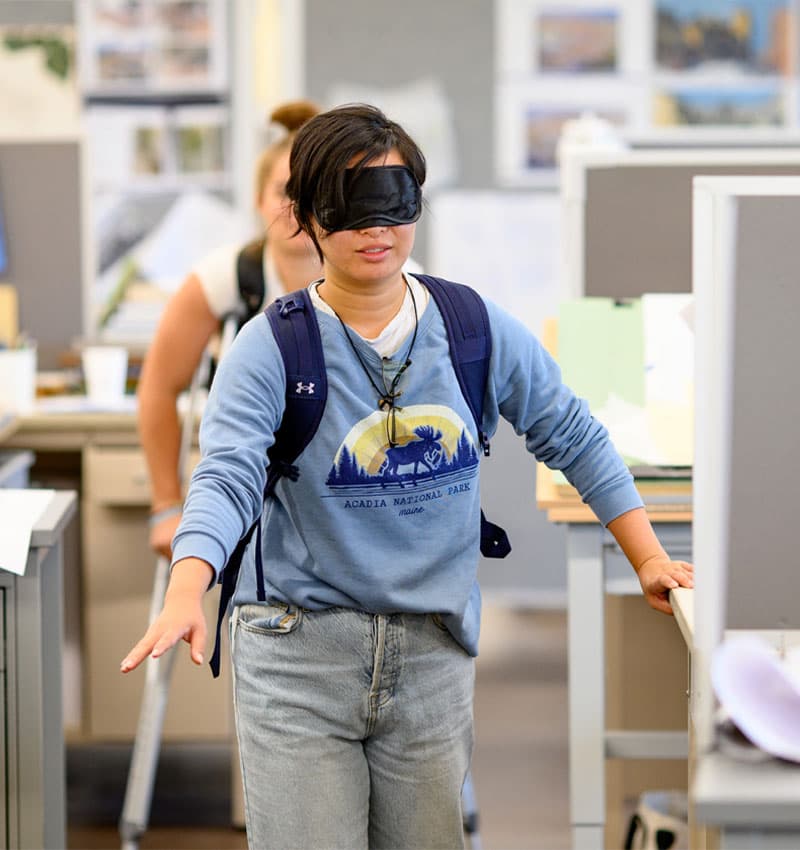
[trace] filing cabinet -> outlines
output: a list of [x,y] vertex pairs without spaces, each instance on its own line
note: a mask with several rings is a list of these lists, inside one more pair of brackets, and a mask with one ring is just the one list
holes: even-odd
[[[131,740],[135,735],[144,681],[144,667],[122,676],[118,665],[133,644],[143,635],[148,621],[156,559],[148,544],[148,517],[150,494],[146,465],[141,449],[133,446],[88,445],[83,452],[82,480],[83,484],[82,513],[83,564],[82,589],[84,638],[82,719],[83,733],[93,740]],[[200,669],[189,660],[188,645],[179,643],[164,725],[165,741],[229,739],[233,735],[232,706],[229,664],[223,662],[223,674],[215,680],[206,664]],[[218,590],[213,590],[206,595],[205,610],[210,633],[216,621]],[[198,461],[195,453],[189,466]]]

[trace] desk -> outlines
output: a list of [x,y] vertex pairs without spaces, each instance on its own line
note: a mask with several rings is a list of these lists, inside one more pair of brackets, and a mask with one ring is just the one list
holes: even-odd
[[0,772],[0,847],[47,848],[58,850],[66,846],[65,776],[61,670],[62,616],[62,539],[64,530],[75,513],[76,497],[74,493],[63,491],[56,494],[32,530],[25,575],[20,576],[0,570],[0,617],[3,621],[0,642],[4,675],[0,684],[4,690],[0,704],[0,752],[4,766]]
[[[752,763],[740,760],[717,750],[696,754],[694,743],[690,737],[690,828],[693,850],[707,846],[704,824],[714,832],[713,845],[721,850],[797,850],[800,846],[800,765],[773,759]],[[693,591],[680,587],[669,594],[678,625],[690,653],[694,650],[694,626]],[[696,698],[692,690],[689,706],[690,730]],[[793,631],[791,643],[800,643],[800,635]]]
[[[606,594],[641,594],[638,580],[613,539],[574,491],[570,493],[554,485],[551,471],[540,465],[537,476],[537,504],[552,522],[565,524],[567,531],[569,771],[570,781],[570,816],[574,848],[600,848],[605,846],[606,804],[606,758],[635,759],[684,759],[688,753],[687,733],[679,731],[619,731],[606,728],[606,694],[605,607],[602,603]],[[663,502],[664,494],[654,493],[651,498],[661,500],[646,507],[662,543],[672,557],[689,560],[691,555],[691,513],[688,504]],[[664,616],[652,611],[652,617]]]
[[[2,448],[27,449],[37,453],[32,478],[54,487],[66,486],[80,491],[80,538],[69,558],[67,599],[69,628],[67,638],[68,682],[81,682],[75,715],[68,718],[68,735],[75,742],[132,741],[136,732],[144,678],[143,672],[120,676],[119,661],[146,629],[156,560],[149,547],[147,522],[150,500],[149,476],[139,443],[135,413],[100,412],[38,413],[18,416]],[[206,667],[196,669],[180,645],[174,669],[170,698],[164,722],[165,741],[231,740],[233,729],[228,665],[223,663],[223,679],[215,681]],[[205,610],[210,623],[216,620],[216,590],[206,595]]]

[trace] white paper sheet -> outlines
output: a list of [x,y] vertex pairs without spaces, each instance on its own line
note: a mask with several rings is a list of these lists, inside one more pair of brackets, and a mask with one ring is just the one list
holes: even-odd
[[800,762],[800,682],[771,645],[764,639],[754,635],[738,635],[727,639],[716,648],[712,657],[711,676],[714,689],[721,706],[740,730],[756,745],[766,752],[778,757]]
[[438,193],[431,198],[428,225],[430,229],[429,265],[427,272],[467,284],[516,316],[537,336],[541,334],[544,321],[557,315],[559,298],[558,275],[560,220],[560,205],[557,193],[516,193],[485,191],[448,191]]
[[690,293],[644,293],[641,298],[644,338],[645,398],[650,436],[659,448],[659,455],[649,461],[665,465],[690,466],[694,463],[694,334],[692,323],[694,296]]
[[664,463],[662,451],[651,434],[647,412],[643,407],[629,403],[612,392],[603,406],[593,410],[593,414],[605,425],[616,448],[623,456],[632,460],[660,465]]
[[18,489],[0,489],[0,569],[24,576],[32,529],[43,513],[54,494],[54,490]]
[[694,333],[687,319],[692,307],[694,296],[690,293],[646,293],[641,296],[645,350],[645,393],[646,403],[666,403],[676,405],[692,405],[694,390]]

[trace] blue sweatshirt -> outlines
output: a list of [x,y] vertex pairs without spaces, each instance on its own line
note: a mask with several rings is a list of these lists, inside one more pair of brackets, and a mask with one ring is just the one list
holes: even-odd
[[[480,593],[477,581],[480,519],[478,434],[451,365],[447,334],[436,304],[431,299],[420,318],[410,366],[400,378],[395,448],[389,448],[386,413],[378,409],[378,396],[337,319],[317,310],[328,376],[328,394],[324,414],[313,440],[297,460],[299,480],[280,479],[274,496],[261,505],[266,476],[266,456],[283,413],[286,381],[282,359],[266,317],[262,313],[246,324],[221,362],[210,393],[200,432],[201,459],[192,476],[183,517],[173,542],[173,563],[190,556],[205,560],[219,573],[236,544],[262,511],[262,548],[266,598],[314,610],[340,606],[376,613],[438,613],[453,636],[470,655],[477,655],[480,618]],[[492,437],[501,416],[509,421],[536,459],[564,473],[603,524],[642,504],[628,469],[612,445],[605,428],[561,381],[560,369],[534,336],[509,314],[487,300],[492,333],[492,358],[484,410],[484,430]],[[369,344],[352,332],[350,336],[377,386],[386,385],[405,359],[408,339],[393,359],[383,361]],[[233,604],[255,602],[254,536],[243,560]]]

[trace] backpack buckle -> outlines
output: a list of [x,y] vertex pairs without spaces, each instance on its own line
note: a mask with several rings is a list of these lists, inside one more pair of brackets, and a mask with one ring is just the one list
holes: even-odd
[[304,305],[301,298],[292,296],[281,299],[278,299],[279,307],[279,315],[284,318],[296,310],[304,311]]

